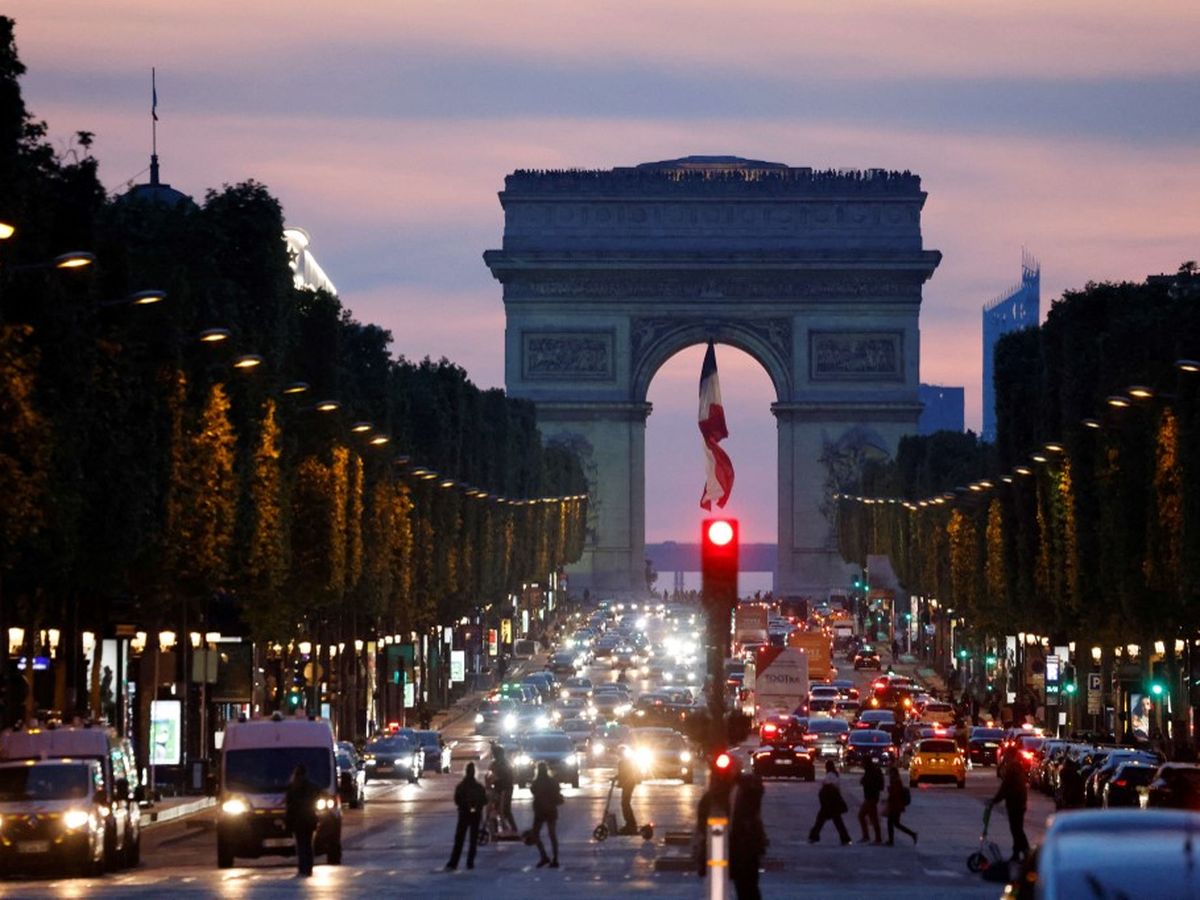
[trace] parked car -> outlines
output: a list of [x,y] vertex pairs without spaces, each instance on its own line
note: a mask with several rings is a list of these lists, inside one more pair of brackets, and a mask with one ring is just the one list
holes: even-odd
[[1104,808],[1127,807],[1140,807],[1138,789],[1149,785],[1155,777],[1156,768],[1136,761],[1122,763],[1117,769],[1102,789],[1101,804]]
[[1200,810],[1200,765],[1187,763],[1166,763],[1159,767],[1149,785],[1138,790],[1140,806],[1144,809],[1157,808]]

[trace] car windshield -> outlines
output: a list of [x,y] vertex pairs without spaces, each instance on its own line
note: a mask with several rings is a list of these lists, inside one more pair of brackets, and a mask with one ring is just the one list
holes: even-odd
[[848,725],[844,720],[836,719],[825,720],[819,719],[814,719],[809,721],[807,730],[811,733],[818,733],[823,732],[832,733],[846,731],[848,730]]
[[1153,779],[1156,770],[1151,766],[1139,765],[1124,765],[1116,772],[1115,779],[1124,779],[1128,782],[1135,785],[1148,785]]
[[894,717],[890,711],[886,712],[881,711],[865,712],[861,718],[865,721],[876,723],[894,723]]
[[538,735],[530,738],[527,743],[527,748],[532,751],[539,752],[571,752],[575,747],[566,735]]
[[832,709],[835,703],[835,699],[823,698],[814,698],[810,703],[810,710],[827,710]]
[[849,742],[852,744],[861,744],[865,745],[880,744],[892,744],[891,738],[885,733],[872,731],[861,731],[850,735]]
[[972,740],[1001,740],[1004,732],[1000,729],[974,728],[971,732],[970,736]]
[[339,752],[336,757],[337,763],[339,769],[349,769],[354,767],[354,764],[349,754],[343,752]]
[[59,800],[88,798],[91,792],[90,769],[84,765],[66,765],[44,764],[43,765],[7,767],[0,769],[0,802],[17,802],[31,800]]
[[295,766],[303,764],[307,771],[307,780],[319,786],[329,785],[331,778],[330,766],[332,761],[332,755],[327,747],[266,747],[229,751],[225,753],[224,787],[226,791],[253,793],[279,793],[285,791]]
[[954,741],[950,740],[931,739],[922,741],[920,745],[920,752],[940,754],[943,753],[953,753],[957,752],[957,746]]

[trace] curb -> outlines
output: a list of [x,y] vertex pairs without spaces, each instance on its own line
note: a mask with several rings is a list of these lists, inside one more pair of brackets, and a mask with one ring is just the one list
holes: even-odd
[[203,797],[195,800],[173,805],[163,809],[150,809],[142,812],[140,823],[140,828],[146,828],[189,816],[215,806],[215,799],[211,797]]

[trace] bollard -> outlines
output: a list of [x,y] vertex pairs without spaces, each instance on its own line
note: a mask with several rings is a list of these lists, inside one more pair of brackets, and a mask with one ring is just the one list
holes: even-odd
[[711,817],[708,820],[708,850],[709,900],[725,900],[729,896],[728,883],[728,819]]

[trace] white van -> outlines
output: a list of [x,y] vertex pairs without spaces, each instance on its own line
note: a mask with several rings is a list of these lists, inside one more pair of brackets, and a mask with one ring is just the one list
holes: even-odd
[[101,726],[70,726],[11,730],[0,734],[0,760],[11,761],[66,759],[99,761],[103,779],[102,790],[108,813],[104,818],[104,857],[107,868],[113,870],[126,866],[135,867],[140,859],[140,810],[137,800],[137,778],[136,765],[129,741],[119,737],[113,729]]
[[286,828],[284,794],[295,766],[303,763],[309,780],[322,791],[318,804],[318,825],[314,840],[315,855],[324,854],[329,865],[340,865],[342,856],[341,833],[342,818],[332,729],[325,719],[285,718],[277,714],[271,718],[232,722],[226,727],[221,754],[218,804],[217,851],[219,869],[232,867],[235,857],[256,858],[265,855],[293,855],[295,839]]
[[0,871],[40,870],[58,873],[67,872],[91,875],[103,873],[105,865],[106,827],[110,814],[102,767],[98,760],[50,759],[0,762]]

